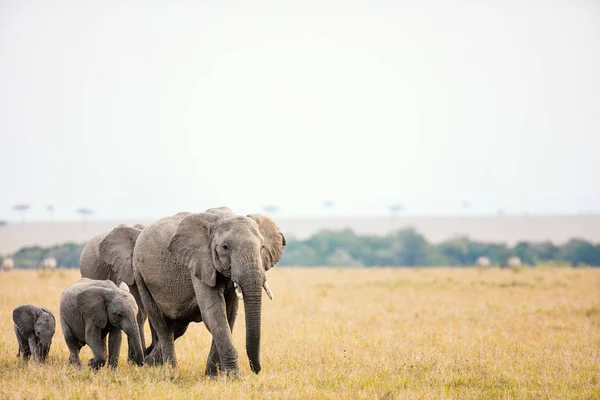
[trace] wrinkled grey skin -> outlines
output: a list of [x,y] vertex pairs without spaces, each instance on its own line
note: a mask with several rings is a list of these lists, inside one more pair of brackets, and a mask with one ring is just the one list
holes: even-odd
[[[137,323],[140,330],[140,339],[146,355],[150,353],[157,339],[150,323],[150,327],[152,334],[152,344],[146,349],[144,326],[147,316],[140,298],[138,290],[133,277],[132,254],[136,239],[144,227],[141,223],[131,227],[121,223],[111,231],[99,234],[92,238],[83,249],[80,258],[80,273],[82,277],[97,280],[110,280],[118,286],[122,281],[127,284],[135,300],[138,307]],[[128,360],[133,362],[133,348],[128,350]]]
[[110,280],[93,280],[84,278],[66,288],[61,295],[60,304],[60,315],[63,334],[70,353],[69,363],[80,366],[79,351],[86,343],[92,350],[94,356],[87,364],[96,370],[106,365],[106,339],[108,334],[108,362],[110,367],[117,367],[121,343],[121,329],[127,334],[129,346],[133,349],[134,357],[133,361],[138,365],[143,365],[143,352],[136,318],[138,311],[136,302],[125,284],[118,287]]
[[251,369],[255,374],[261,371],[260,357],[261,307],[263,285],[266,279],[266,271],[274,266],[282,256],[285,238],[274,221],[264,215],[256,214],[245,216],[234,215],[228,207],[219,207],[195,214],[184,212],[159,220],[146,227],[138,238],[134,251],[134,274],[142,300],[159,338],[158,343],[146,359],[147,364],[158,364],[168,362],[175,367],[177,363],[173,341],[185,332],[190,322],[203,322],[212,335],[213,341],[206,365],[206,375],[215,376],[221,371],[235,376],[239,375],[238,353],[233,344],[231,334],[237,314],[238,302],[233,283],[237,283],[242,289],[246,320],[246,345]]
[[18,306],[13,311],[13,320],[19,348],[17,355],[26,361],[33,355],[34,360],[38,362],[45,362],[51,346],[56,324],[54,315],[48,309],[28,304]]

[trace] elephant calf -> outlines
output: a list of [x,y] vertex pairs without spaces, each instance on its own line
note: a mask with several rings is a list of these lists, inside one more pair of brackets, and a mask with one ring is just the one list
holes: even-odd
[[136,317],[138,312],[138,308],[135,300],[129,291],[127,285],[123,283],[118,287],[111,280],[95,280],[84,278],[64,289],[60,301],[60,312],[61,324],[65,340],[70,352],[69,363],[80,366],[79,351],[86,343],[91,349],[94,356],[87,364],[97,370],[106,364],[106,338],[108,334],[108,365],[115,368],[118,364],[121,342],[121,329],[127,334],[129,347],[133,349],[133,361],[138,365],[143,365],[143,352]]
[[26,362],[32,354],[35,361],[40,362],[44,362],[48,356],[56,326],[54,315],[47,309],[29,304],[19,306],[13,310],[13,320],[19,348],[17,355],[21,357]]

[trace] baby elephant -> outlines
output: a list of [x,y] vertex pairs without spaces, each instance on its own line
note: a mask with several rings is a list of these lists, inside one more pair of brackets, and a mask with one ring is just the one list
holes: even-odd
[[108,334],[108,365],[115,368],[118,364],[121,342],[121,329],[127,334],[129,347],[133,349],[133,361],[138,365],[143,365],[143,353],[137,321],[138,308],[134,298],[129,292],[127,285],[123,283],[118,287],[111,280],[94,280],[86,278],[82,279],[66,288],[61,295],[60,304],[60,312],[61,324],[65,340],[70,352],[69,363],[80,366],[79,350],[87,344],[92,350],[94,356],[87,364],[97,370],[106,364],[106,338]]
[[18,342],[19,348],[17,356],[21,356],[23,360],[27,361],[32,354],[36,362],[44,362],[48,356],[56,326],[55,319],[52,313],[47,309],[29,304],[19,306],[13,310],[13,315],[14,327]]

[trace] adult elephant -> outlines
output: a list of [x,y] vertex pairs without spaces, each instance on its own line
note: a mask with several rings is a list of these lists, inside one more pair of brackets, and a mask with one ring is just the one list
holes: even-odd
[[205,213],[184,212],[161,219],[146,227],[137,240],[133,255],[134,275],[142,300],[159,339],[158,343],[146,359],[145,363],[154,364],[168,362],[175,367],[177,363],[173,341],[183,334],[190,322],[203,322],[212,335],[212,344],[206,365],[206,375],[216,376],[220,370],[235,376],[239,375],[238,355],[233,343],[231,334],[237,314],[238,300],[235,289],[238,285],[243,294],[246,320],[246,347],[251,369],[257,375],[260,371],[261,300],[263,287],[271,299],[273,296],[266,281],[266,272],[278,262],[282,255],[286,240],[276,223],[268,217],[260,214],[234,215],[228,207],[208,209]]
[[[109,280],[118,285],[124,282],[129,288],[131,294],[134,298],[138,307],[137,322],[140,332],[140,339],[146,355],[150,353],[157,339],[151,324],[152,342],[150,346],[146,348],[144,329],[144,324],[147,318],[147,314],[142,303],[133,275],[132,256],[133,250],[137,237],[144,228],[142,224],[137,224],[132,227],[124,224],[120,224],[110,231],[96,235],[85,246],[80,256],[80,271],[81,277],[97,280]],[[134,361],[133,349],[128,350],[128,361]]]

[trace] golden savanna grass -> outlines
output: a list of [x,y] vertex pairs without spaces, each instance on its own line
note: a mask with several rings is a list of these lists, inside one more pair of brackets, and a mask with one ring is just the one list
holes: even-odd
[[[435,268],[387,269],[275,268],[268,272],[270,285],[276,296],[274,301],[263,299],[262,372],[257,376],[250,372],[244,348],[245,335],[242,305],[234,331],[243,376],[240,380],[209,379],[203,375],[211,337],[203,324],[192,324],[185,336],[175,343],[180,368],[131,366],[126,363],[127,344],[124,339],[119,368],[113,371],[106,368],[94,373],[86,367],[79,370],[67,365],[68,353],[59,323],[47,365],[24,364],[16,358],[17,348],[11,317],[12,309],[23,302],[43,305],[53,311],[58,319],[59,297],[65,287],[79,278],[78,271],[57,271],[50,275],[40,275],[30,271],[14,271],[0,275],[0,399],[111,399],[270,398],[277,399],[416,398],[420,399],[471,398],[600,399],[600,270],[541,267],[521,270]],[[82,351],[82,360],[85,364],[92,353],[85,347]]]

